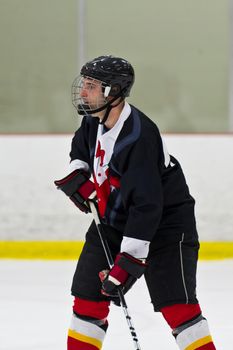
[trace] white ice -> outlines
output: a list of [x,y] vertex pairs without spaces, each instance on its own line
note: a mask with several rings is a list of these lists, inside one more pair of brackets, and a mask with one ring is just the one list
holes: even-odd
[[[32,261],[10,260],[0,260],[0,350],[66,350],[66,336],[71,314],[72,304],[72,298],[70,294],[70,286],[76,261]],[[200,262],[198,270],[198,295],[204,314],[208,319],[212,334],[218,350],[233,350],[233,259],[215,262]],[[142,278],[126,296],[130,312],[132,316],[142,350],[162,350],[177,349],[169,328],[159,313],[154,313],[143,279]],[[110,325],[104,345],[103,350],[133,350],[134,347],[122,309],[112,305],[109,321]]]

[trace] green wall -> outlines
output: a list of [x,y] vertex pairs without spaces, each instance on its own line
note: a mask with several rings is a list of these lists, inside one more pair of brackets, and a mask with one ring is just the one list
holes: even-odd
[[[175,1],[157,0],[144,2],[132,0],[120,0],[116,2],[109,0],[86,0],[86,60],[98,55],[110,53],[125,57],[134,65],[136,72],[136,82],[129,101],[141,109],[156,121],[162,131],[173,132],[219,132],[228,130],[228,88],[229,44],[228,1],[196,0],[179,0]],[[71,104],[70,87],[73,79],[78,72],[78,0],[0,0],[0,40],[1,44],[0,67],[0,133],[26,132],[71,132],[77,127],[79,120]]]
[[77,30],[75,1],[51,0],[0,0],[0,36],[1,46],[0,85],[0,132],[50,132],[69,131],[75,127],[76,120],[72,117],[73,109],[71,105],[70,86],[76,72],[77,61],[77,43],[76,35]]

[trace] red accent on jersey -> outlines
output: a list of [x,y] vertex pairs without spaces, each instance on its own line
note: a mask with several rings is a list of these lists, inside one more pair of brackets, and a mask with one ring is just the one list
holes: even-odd
[[[104,216],[107,204],[108,198],[111,192],[110,185],[108,178],[108,174],[109,170],[108,167],[103,173],[99,170],[98,172],[97,170],[97,174],[94,174],[94,179],[96,190],[98,201],[98,205],[100,217]],[[105,154],[105,150],[101,149],[101,145],[99,140],[95,157],[97,158],[100,157],[100,162],[99,166],[102,167],[103,165],[104,158]]]
[[95,154],[96,158],[100,157],[100,166],[103,166],[103,162],[105,154],[105,150],[101,149],[101,145],[99,140],[98,143],[96,154],[96,156]]
[[116,188],[120,188],[120,179],[118,177],[110,176],[109,179],[110,185]]
[[[98,206],[100,217],[102,217],[104,216],[107,204],[108,198],[111,192],[110,184],[108,178],[106,178],[104,182],[100,185],[99,185],[97,181],[96,176],[94,176],[94,180],[96,189],[96,192],[98,200]],[[107,169],[105,173],[107,177],[109,169]]]
[[86,343],[81,341],[68,336],[67,343],[67,350],[76,350],[80,349],[85,350],[99,350],[99,348],[91,344]]
[[77,314],[82,315],[89,316],[94,318],[102,320],[107,318],[109,312],[109,308],[110,302],[106,301],[102,301],[98,302],[81,299],[75,296],[74,301],[73,309]]
[[174,329],[178,327],[180,325],[190,320],[201,313],[201,310],[199,304],[174,304],[176,305],[167,306],[160,309],[161,313],[162,311],[163,316],[171,328]]

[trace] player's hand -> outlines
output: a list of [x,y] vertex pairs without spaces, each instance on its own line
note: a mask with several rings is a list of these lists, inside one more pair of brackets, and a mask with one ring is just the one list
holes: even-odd
[[54,182],[58,189],[62,190],[72,201],[80,210],[86,213],[90,212],[90,209],[88,201],[89,199],[93,199],[96,195],[95,190],[95,186],[93,182],[89,180],[90,176],[88,173],[82,170],[75,170],[63,179],[54,181]]
[[99,276],[102,283],[102,288],[101,293],[107,296],[114,297],[118,297],[118,290],[120,287],[124,294],[129,290],[139,277],[141,277],[145,270],[147,265],[146,262],[139,259],[137,259],[130,255],[126,253],[119,253],[115,260],[114,266],[109,270],[104,270],[99,273]]

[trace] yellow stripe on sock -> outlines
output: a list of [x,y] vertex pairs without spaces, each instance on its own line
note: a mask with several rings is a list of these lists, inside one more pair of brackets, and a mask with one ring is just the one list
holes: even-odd
[[90,337],[87,336],[70,329],[69,328],[68,335],[68,336],[78,340],[97,347],[99,349],[101,349],[102,345],[102,342],[100,340]]
[[211,336],[207,336],[205,337],[204,337],[196,341],[184,349],[185,350],[193,350],[197,349],[202,346],[212,342],[212,340]]

